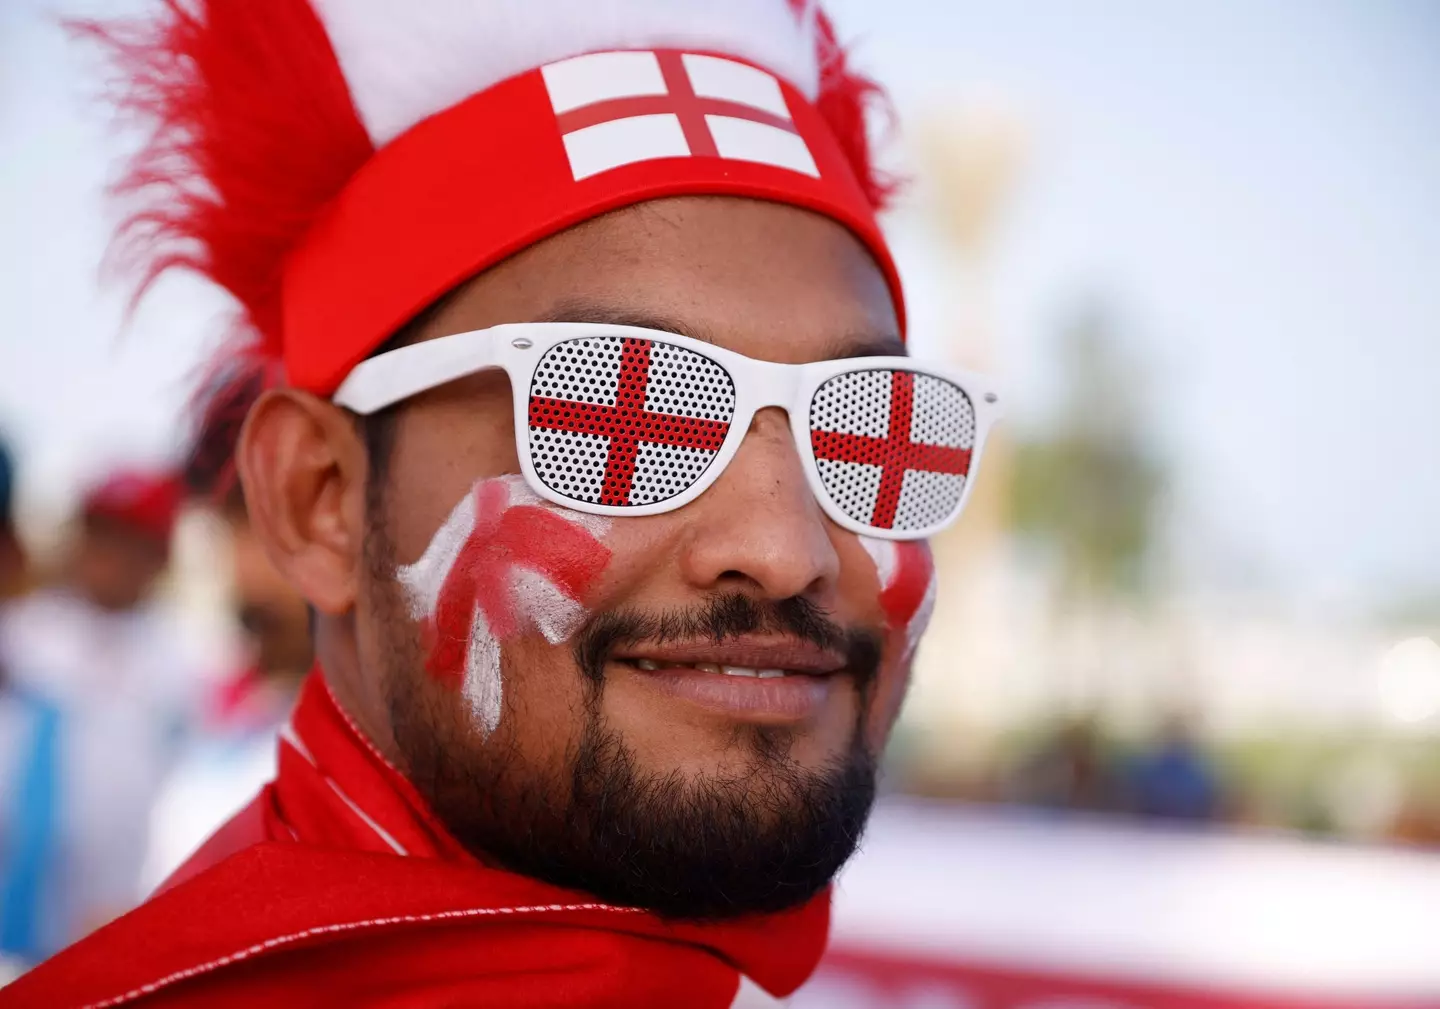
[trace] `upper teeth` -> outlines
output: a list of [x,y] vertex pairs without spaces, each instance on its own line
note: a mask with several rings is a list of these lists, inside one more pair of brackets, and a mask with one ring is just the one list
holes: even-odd
[[702,672],[721,673],[726,675],[762,678],[775,678],[785,676],[786,670],[775,668],[758,668],[729,665],[721,665],[714,663],[667,663],[663,664],[653,660],[641,658],[633,661],[640,670],[652,671],[664,668],[677,668],[690,667]]

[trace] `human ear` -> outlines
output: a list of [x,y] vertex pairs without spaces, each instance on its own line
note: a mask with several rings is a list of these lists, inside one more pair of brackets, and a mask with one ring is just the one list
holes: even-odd
[[292,388],[267,391],[252,408],[237,443],[236,461],[253,530],[275,568],[319,611],[337,616],[350,610],[355,602],[363,559],[365,524],[365,488],[368,466],[363,443],[350,416],[329,402]]

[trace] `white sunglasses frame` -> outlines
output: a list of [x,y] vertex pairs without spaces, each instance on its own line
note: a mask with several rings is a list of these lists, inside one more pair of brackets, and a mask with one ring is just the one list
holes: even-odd
[[[505,371],[511,382],[518,455],[523,476],[533,492],[554,504],[580,512],[613,517],[639,517],[675,511],[701,496],[726,468],[742,444],[757,411],[772,407],[784,409],[811,491],[825,514],[841,527],[860,535],[893,540],[925,539],[953,523],[968,503],[985,440],[1001,414],[999,394],[990,378],[980,374],[895,356],[856,357],[799,364],[784,364],[757,360],[709,343],[665,331],[624,325],[537,322],[504,324],[420,342],[369,358],[354,367],[331,398],[336,404],[364,417],[429,390],[472,374],[497,369]],[[530,388],[539,363],[554,346],[577,338],[647,338],[692,351],[727,369],[735,388],[735,409],[723,443],[695,484],[673,497],[651,504],[627,506],[605,505],[576,500],[549,488],[539,477],[533,465],[529,419]],[[814,394],[829,379],[852,372],[881,369],[901,370],[939,378],[958,386],[969,398],[975,413],[975,434],[964,490],[954,509],[943,520],[921,529],[896,530],[865,525],[848,517],[826,490],[810,442],[809,412]]]

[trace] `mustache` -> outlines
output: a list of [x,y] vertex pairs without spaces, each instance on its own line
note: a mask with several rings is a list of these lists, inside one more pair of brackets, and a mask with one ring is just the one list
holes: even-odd
[[697,606],[658,612],[623,609],[595,614],[574,637],[573,652],[578,668],[596,684],[603,682],[605,665],[617,649],[644,643],[661,644],[672,641],[712,640],[717,644],[742,635],[763,634],[786,636],[844,656],[846,668],[863,691],[874,680],[880,668],[883,636],[876,630],[864,627],[845,627],[833,620],[824,608],[801,596],[775,600],[757,599],[742,593],[720,593]]

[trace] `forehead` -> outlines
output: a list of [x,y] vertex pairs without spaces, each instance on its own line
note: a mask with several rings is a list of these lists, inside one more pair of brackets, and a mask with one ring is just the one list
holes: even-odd
[[798,362],[867,353],[901,353],[895,312],[884,277],[860,242],[841,225],[819,215],[789,206],[739,198],[690,196],[653,201],[596,218],[535,245],[467,283],[448,296],[424,330],[426,338],[517,321],[590,321],[641,325],[680,332],[759,359]]

